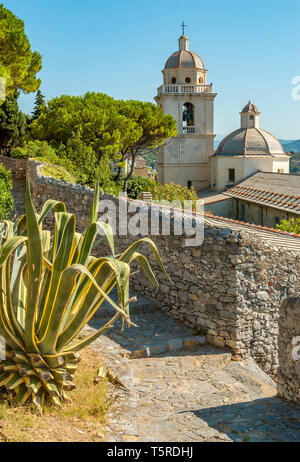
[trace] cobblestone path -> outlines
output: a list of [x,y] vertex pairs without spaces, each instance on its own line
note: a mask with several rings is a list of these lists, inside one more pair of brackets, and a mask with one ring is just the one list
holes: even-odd
[[[116,326],[109,333],[96,341],[92,346],[104,359],[128,390],[118,388],[111,389],[115,402],[108,419],[107,441],[148,441],[171,442],[182,441],[186,442],[199,441],[300,441],[300,407],[282,401],[276,397],[276,385],[251,359],[238,362],[232,360],[230,352],[208,345],[198,346],[193,349],[166,353],[154,357],[134,359],[126,357],[128,350],[167,341],[171,338],[190,336],[197,334],[190,329],[182,328],[178,323],[155,311],[149,311],[150,307],[146,305],[146,311],[131,315],[137,326],[123,332]],[[106,320],[102,318],[94,318],[86,329],[86,333],[100,326]]]

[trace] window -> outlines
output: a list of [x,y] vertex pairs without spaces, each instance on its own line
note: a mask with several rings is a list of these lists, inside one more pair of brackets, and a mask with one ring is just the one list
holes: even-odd
[[190,77],[186,77],[185,80],[186,83],[190,83],[191,81]]
[[228,179],[230,183],[235,183],[235,169],[229,169],[228,174]]
[[176,79],[174,76],[172,79],[172,84],[176,84]]
[[254,120],[254,116],[252,115],[250,115],[250,120]]
[[199,84],[203,84],[204,80],[203,77],[199,77]]
[[279,217],[275,217],[274,220],[275,228],[277,224],[278,225],[279,225],[281,221]]
[[187,185],[188,189],[191,189],[192,185],[192,181],[188,180],[190,181],[187,181]]

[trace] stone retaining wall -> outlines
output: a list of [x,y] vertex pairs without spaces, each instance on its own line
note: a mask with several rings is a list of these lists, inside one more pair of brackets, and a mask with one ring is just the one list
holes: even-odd
[[25,179],[26,177],[26,166],[27,162],[26,159],[14,159],[9,157],[1,156],[0,157],[0,162],[6,169],[11,171],[14,179]]
[[[299,260],[297,254],[273,247],[263,242],[260,236],[212,226],[205,226],[203,245],[196,247],[185,247],[185,236],[153,236],[173,283],[166,280],[146,245],[143,252],[149,255],[150,260],[160,279],[160,288],[154,288],[140,271],[132,276],[132,288],[138,293],[156,301],[159,309],[188,325],[197,329],[201,333],[206,332],[208,340],[215,345],[230,347],[236,356],[243,357],[252,356],[266,372],[275,377],[278,366],[278,325],[279,309],[285,299],[299,293],[299,286],[296,287],[299,270]],[[42,176],[37,163],[30,160],[27,167],[27,173],[31,183],[36,207],[40,209],[45,200],[51,197],[65,202],[69,211],[76,214],[78,229],[82,229],[87,225],[93,198],[93,190]],[[117,235],[115,240],[118,253],[135,241],[137,237]],[[103,195],[101,199],[112,198],[118,208],[126,200]],[[94,252],[99,255],[108,251],[102,244]],[[145,213],[151,213],[143,202],[138,204],[145,209]],[[173,216],[172,221],[177,218]]]
[[294,298],[285,300],[280,309],[279,326],[279,365],[277,385],[278,389],[278,394],[284,398],[300,404],[300,298]]
[[[160,288],[154,288],[146,279],[141,270],[132,275],[131,287],[136,293],[149,297],[157,302],[157,308],[168,313],[173,317],[198,330],[200,334],[206,333],[208,341],[216,345],[230,347],[235,355],[240,358],[253,357],[266,372],[273,376],[277,374],[278,362],[278,320],[281,306],[285,299],[299,295],[299,286],[296,281],[299,271],[299,254],[271,246],[263,241],[260,235],[250,234],[216,226],[205,226],[203,244],[196,247],[185,247],[185,236],[166,236],[158,235],[153,237],[174,284],[171,284],[162,273],[146,245],[142,252],[147,254],[160,281]],[[48,197],[66,202],[67,210],[77,215],[77,230],[82,230],[88,224],[93,198],[93,191],[89,188],[75,185],[44,176],[40,172],[40,164],[32,160],[27,161],[27,176],[31,183],[34,202],[38,212]],[[115,240],[117,252],[121,252],[138,238],[117,234]],[[118,208],[130,201],[112,196],[102,196],[102,199],[112,199]],[[108,253],[107,247],[102,243],[95,250],[96,256]],[[154,205],[148,209],[145,203],[134,201],[147,214],[152,213]],[[172,223],[177,222],[176,214],[172,214]],[[158,212],[162,218],[165,213],[161,208]],[[49,218],[48,224],[54,219]]]

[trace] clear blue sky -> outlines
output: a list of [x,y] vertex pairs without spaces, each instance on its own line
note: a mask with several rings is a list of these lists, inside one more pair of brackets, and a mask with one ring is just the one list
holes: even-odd
[[[42,81],[42,91],[48,99],[61,94],[82,94],[87,91],[100,91],[120,99],[138,99],[151,102],[162,79],[161,70],[170,54],[177,50],[180,25],[183,19],[187,25],[186,33],[190,39],[190,49],[200,54],[208,71],[208,81],[214,83],[214,89],[218,94],[215,104],[215,134],[224,135],[239,127],[239,111],[251,98],[261,112],[261,126],[281,139],[300,139],[300,100],[294,101],[291,96],[292,88],[291,79],[300,74],[300,0],[205,0],[84,0],[2,0],[4,5],[24,20],[27,32],[34,50],[38,50],[43,55],[43,69],[40,74]],[[21,99],[22,108],[28,113],[32,110],[33,96],[26,96]]]

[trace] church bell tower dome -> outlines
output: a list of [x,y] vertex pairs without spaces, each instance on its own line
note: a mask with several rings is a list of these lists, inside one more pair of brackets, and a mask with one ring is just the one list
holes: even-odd
[[199,55],[189,50],[189,40],[187,36],[183,35],[179,38],[179,50],[173,53],[167,60],[164,69],[173,69],[188,68],[201,69],[205,69],[203,61]]
[[206,77],[207,71],[205,68],[202,58],[196,53],[189,50],[189,39],[185,34],[183,28],[183,34],[178,38],[179,45],[178,50],[170,55],[166,62],[163,70],[164,80],[164,84],[167,85],[173,84],[174,85],[206,85]]

